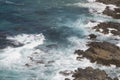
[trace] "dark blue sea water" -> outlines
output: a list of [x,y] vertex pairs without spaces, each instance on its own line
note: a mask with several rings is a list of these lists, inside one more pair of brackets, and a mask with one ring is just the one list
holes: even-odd
[[[91,19],[93,15],[89,12],[88,8],[86,8],[75,6],[68,6],[68,4],[72,4],[81,2],[82,3],[88,2],[84,0],[0,0],[0,29],[1,33],[0,38],[0,46],[4,48],[0,50],[0,80],[59,80],[63,79],[56,74],[58,74],[60,70],[72,68],[77,68],[76,63],[75,65],[72,61],[71,55],[72,55],[74,51],[73,52],[75,46],[78,45],[77,41],[82,40],[85,36],[86,34],[84,29],[84,25],[86,25],[86,21],[90,20]],[[16,41],[20,42],[22,45],[20,46],[7,48],[5,47],[11,46],[14,42],[16,45]],[[38,41],[38,37],[42,38],[44,37],[36,36],[37,35],[41,34],[46,38],[42,44],[42,40]],[[32,56],[35,61],[33,61],[33,62],[26,58],[30,57],[28,56]],[[5,39],[9,36],[14,37],[15,39],[9,40]],[[45,63],[43,64],[38,64],[35,62],[41,60]],[[38,50],[38,54],[32,54],[36,52],[37,52]],[[51,60],[51,64],[47,63]],[[18,36],[16,38],[14,36]],[[29,65],[25,64],[30,64],[30,67]]]

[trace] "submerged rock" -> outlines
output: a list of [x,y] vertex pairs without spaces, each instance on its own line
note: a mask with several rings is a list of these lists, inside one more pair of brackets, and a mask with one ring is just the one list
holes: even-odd
[[10,40],[4,39],[5,40],[0,40],[1,44],[0,42],[0,49],[3,49],[9,46],[14,48],[17,47],[23,46],[24,45],[18,42],[15,42]]
[[109,77],[108,76],[105,72],[106,71],[104,71],[97,69],[93,69],[92,67],[88,67],[85,69],[77,68],[79,69],[74,71],[76,72],[73,74],[74,80],[119,80],[116,78],[112,79]]
[[[97,29],[95,30],[105,34],[109,34],[110,31],[113,35],[117,35],[120,36],[120,23],[110,22],[105,22],[101,23],[94,27],[94,29]],[[102,32],[101,30],[102,28]]]
[[31,65],[27,63],[25,65],[26,67],[30,67]]
[[42,64],[46,63],[42,60],[40,60],[35,62],[38,64]]
[[58,47],[58,45],[56,44],[52,44],[45,46],[48,48],[54,49],[52,48],[57,49]]
[[71,80],[69,78],[65,78],[65,80]]
[[49,63],[48,64],[54,63],[56,61],[52,60],[47,62]]
[[0,39],[0,49],[3,49],[9,46],[11,47],[15,47],[13,48],[22,46],[24,45],[18,42],[13,41],[5,39]]
[[3,49],[9,46],[12,47],[19,47],[24,45],[18,42],[7,39],[7,37],[9,33],[2,31],[0,31],[0,49]]
[[90,47],[90,48],[85,51],[78,50],[74,52],[78,54],[78,55],[82,55],[82,56],[87,58],[91,60],[91,62],[97,62],[99,64],[108,65],[112,64],[117,66],[120,67],[120,48],[113,44],[106,42],[93,42],[87,45]]

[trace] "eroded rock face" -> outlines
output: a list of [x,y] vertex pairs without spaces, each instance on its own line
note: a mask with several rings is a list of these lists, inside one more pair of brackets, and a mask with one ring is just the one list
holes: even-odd
[[105,7],[107,8],[103,11],[103,14],[105,14],[112,17],[116,19],[120,19],[120,8],[116,8],[113,10],[112,11],[109,7]]
[[[101,23],[94,27],[95,30],[96,28],[96,31],[102,32],[102,33],[107,34],[110,32],[114,35],[119,35],[120,37],[120,23],[110,22],[104,22],[102,23]],[[102,28],[102,31],[101,30]]]
[[96,0],[97,2],[101,2],[105,4],[113,4],[119,6],[120,6],[120,0]]
[[98,69],[94,69],[90,67],[88,67],[85,69],[77,68],[79,69],[74,71],[76,72],[73,74],[74,80],[119,80],[117,78],[113,79],[112,79],[109,77],[108,76],[105,72],[106,71],[102,71]]
[[90,47],[90,48],[85,51],[86,52],[79,50],[75,51],[75,53],[79,54],[77,55],[82,55],[82,56],[87,58],[91,60],[91,62],[98,62],[96,63],[106,65],[110,66],[108,65],[113,64],[119,67],[120,67],[120,48],[113,44],[106,42],[93,42],[87,45]]

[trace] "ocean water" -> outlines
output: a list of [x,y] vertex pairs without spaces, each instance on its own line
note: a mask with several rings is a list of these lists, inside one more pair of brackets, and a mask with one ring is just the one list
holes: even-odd
[[[90,26],[93,24],[89,24],[90,19],[91,20],[97,20],[98,18],[101,20],[113,20],[110,18],[104,18],[104,16],[96,15],[98,16],[96,16],[89,11],[89,5],[88,7],[82,6],[77,6],[73,4],[79,3],[84,4],[89,2],[85,0],[0,0],[0,31],[1,31],[3,35],[7,35],[7,37],[1,37],[6,39],[0,39],[0,45],[7,45],[4,49],[0,49],[0,80],[64,80],[65,77],[72,77],[68,76],[64,76],[59,74],[60,71],[69,70],[73,70],[79,67],[84,68],[88,66],[98,67],[100,66],[95,63],[90,63],[90,61],[86,59],[80,60],[82,61],[77,61],[74,52],[76,49],[80,49],[84,50],[88,48],[85,44],[89,41],[86,36],[90,33],[88,29],[86,29],[86,26]],[[9,44],[9,39],[13,43],[17,45],[22,44],[21,46],[13,47],[6,43],[6,40]],[[108,72],[111,76],[112,75],[118,71],[118,68],[116,71],[112,73]],[[101,67],[101,68],[107,71],[105,66]],[[116,67],[112,67],[114,68],[109,68],[112,70]]]

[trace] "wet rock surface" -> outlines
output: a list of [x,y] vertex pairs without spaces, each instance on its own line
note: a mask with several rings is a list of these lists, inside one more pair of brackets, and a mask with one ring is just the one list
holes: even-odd
[[90,34],[89,37],[91,39],[96,39],[98,37],[94,34]]
[[113,64],[117,66],[118,67],[120,67],[120,48],[113,44],[106,42],[93,42],[87,45],[90,47],[90,48],[85,51],[80,50],[76,50],[75,53],[79,54],[77,55],[82,55],[82,56],[87,58],[90,59],[91,62],[98,62],[96,63],[101,64],[109,66],[111,64]]
[[65,78],[65,80],[71,80],[69,78]]
[[[113,34],[113,35],[117,35],[120,36],[120,23],[110,22],[105,22],[101,23],[94,27],[94,29],[97,29],[95,30],[105,34],[109,34],[109,32]],[[102,28],[102,32],[101,30]]]
[[98,69],[94,69],[90,67],[88,67],[85,69],[78,68],[77,71],[76,69],[74,75],[73,73],[74,80],[119,80],[116,78],[112,79],[109,77],[108,76],[105,72],[105,71],[100,70]]
[[101,2],[108,5],[110,4],[118,6],[116,7],[118,8],[110,9],[111,8],[107,6],[105,10],[104,9],[103,14],[110,16],[113,18],[118,19],[120,19],[120,0],[96,0],[96,2]]
[[[118,66],[116,67],[120,67],[120,48],[114,44],[107,42],[94,42],[94,39],[98,38],[97,37],[97,36],[93,34],[89,34],[91,35],[87,35],[90,37],[88,38],[92,40],[92,42],[88,43],[89,48],[85,51],[80,50],[76,50],[75,53],[77,53],[79,55],[76,59],[80,61],[84,58],[84,57],[88,59],[92,62],[97,62],[97,64],[101,64],[106,66],[110,66],[112,64]],[[78,68],[78,70],[75,70],[74,74],[73,75],[74,79],[72,80],[118,80],[118,78],[115,78],[113,79],[109,77],[108,76],[105,71],[100,70],[98,69],[94,69],[90,67],[88,67],[85,69]],[[111,17],[115,19],[120,19],[120,0],[96,0],[96,2],[100,2],[106,4],[107,4],[107,6],[103,12],[103,14],[104,14]],[[101,22],[101,23],[94,27],[92,28],[94,29],[98,32],[105,34],[110,34],[110,33],[114,35],[112,36],[120,36],[120,23],[114,22]],[[116,6],[116,8],[111,6],[110,6],[111,4]]]
[[120,6],[120,0],[96,0],[97,2],[101,2],[105,4],[113,4],[119,6]]
[[120,8],[116,8],[113,10],[112,11],[109,7],[105,7],[107,8],[103,11],[103,14],[105,14],[112,17],[112,18],[119,19],[120,19]]

